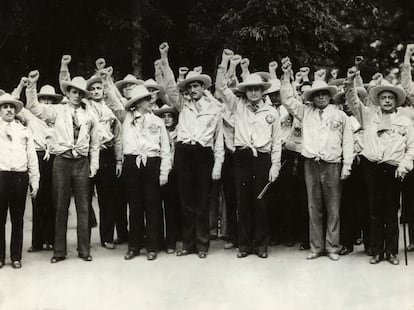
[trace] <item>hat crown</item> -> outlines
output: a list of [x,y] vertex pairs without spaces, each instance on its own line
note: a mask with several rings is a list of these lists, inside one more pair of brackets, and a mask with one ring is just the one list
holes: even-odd
[[71,83],[74,87],[82,89],[86,89],[87,84],[86,80],[82,77],[81,76],[77,76],[72,79]]
[[131,99],[138,98],[143,98],[151,95],[151,94],[148,90],[144,85],[138,85],[132,89],[131,92]]
[[315,80],[312,84],[312,89],[315,89],[328,87],[328,85],[325,81],[321,80]]
[[45,85],[40,88],[39,94],[46,95],[56,95],[55,88],[53,86],[49,85]]
[[243,83],[244,84],[262,84],[263,82],[263,80],[260,75],[259,75],[255,73],[248,75]]
[[154,79],[150,78],[151,79],[147,79],[144,83],[144,86],[153,85],[158,85],[158,84]]
[[135,76],[131,74],[127,74],[124,78],[123,80],[126,82],[131,81],[136,82],[138,80]]
[[17,99],[11,95],[7,93],[5,93],[0,96],[0,101],[16,101]]
[[199,72],[193,71],[189,71],[187,75],[186,74],[186,79],[188,79],[198,77],[201,75]]
[[272,84],[271,85],[270,87],[266,92],[266,94],[268,94],[279,91],[281,86],[281,81],[278,79],[272,79],[268,81]]

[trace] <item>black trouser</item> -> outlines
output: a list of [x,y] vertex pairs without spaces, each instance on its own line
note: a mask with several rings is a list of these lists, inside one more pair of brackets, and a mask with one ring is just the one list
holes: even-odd
[[12,261],[17,261],[22,259],[23,229],[23,221],[28,183],[28,174],[25,172],[7,172],[1,171],[0,174],[0,261],[4,263],[5,257],[5,229],[8,209],[10,209],[11,222],[12,230],[11,235],[10,256]]
[[209,147],[203,147],[198,144],[193,145],[180,143],[176,143],[175,158],[175,163],[178,179],[179,191],[183,213],[183,249],[188,250],[196,250],[200,252],[208,251],[209,247],[209,207],[211,196],[211,188],[212,182],[211,177],[214,160],[213,150]]
[[77,216],[77,232],[78,252],[80,256],[86,256],[90,254],[89,200],[90,196],[89,162],[88,158],[84,157],[76,159],[70,159],[57,155],[53,163],[53,200],[56,210],[55,232],[54,257],[63,257],[67,255],[67,231],[68,211],[70,204],[71,196],[72,192],[74,196]]
[[237,212],[236,189],[235,184],[234,161],[234,155],[230,150],[226,150],[224,162],[222,168],[222,179],[223,189],[226,206],[226,222],[227,236],[227,240],[237,245]]
[[100,211],[99,216],[99,227],[101,244],[108,242],[112,244],[113,240],[115,221],[116,206],[116,201],[118,193],[117,188],[116,165],[115,153],[113,148],[108,148],[100,151],[99,164],[99,169],[94,179],[94,183],[96,184],[98,203]]
[[340,238],[341,244],[348,247],[352,247],[356,240],[361,237],[361,231],[363,231],[364,243],[368,248],[369,240],[369,227],[367,217],[364,213],[364,209],[367,210],[365,206],[366,202],[365,186],[364,186],[362,170],[359,158],[356,158],[353,163],[352,168],[352,172],[349,178],[343,182],[343,192],[341,204],[340,219],[341,222],[340,227]]
[[164,243],[167,248],[176,249],[176,242],[182,239],[182,211],[178,187],[177,177],[175,169],[172,169],[169,174],[168,183],[164,185],[161,189],[162,196],[163,200],[165,227],[165,238]]
[[400,198],[401,182],[395,176],[396,167],[383,163],[379,164],[362,158],[362,170],[365,177],[371,223],[371,243],[374,255],[382,255],[384,251],[388,254],[398,254],[398,238],[399,234],[398,219],[399,200]]
[[32,200],[32,246],[34,249],[41,250],[44,244],[53,245],[54,243],[54,239],[55,221],[56,211],[53,205],[52,186],[52,172],[54,155],[50,156],[49,160],[44,160],[45,151],[37,151],[37,155],[39,164],[40,179],[39,188],[36,198]]
[[269,178],[269,172],[271,165],[271,159],[270,154],[258,153],[258,157],[254,157],[250,149],[237,149],[234,154],[235,166],[236,193],[239,219],[238,228],[238,245],[240,251],[253,252],[266,252],[269,240],[268,196],[265,195],[260,201],[257,197],[267,183]]
[[137,156],[133,155],[125,155],[123,167],[123,179],[125,183],[125,188],[129,210],[129,220],[130,228],[128,249],[135,252],[139,251],[143,242],[143,234],[144,230],[143,223],[144,214],[145,214],[146,234],[146,247],[148,252],[153,252],[158,250],[162,221],[161,193],[159,180],[161,159],[157,157],[148,158],[145,167],[142,162],[140,168],[137,167],[136,160]]
[[409,240],[410,244],[414,244],[414,173],[410,171],[406,176],[403,183],[402,197],[403,209],[403,220],[408,223],[409,233]]
[[117,193],[116,202],[115,219],[115,223],[117,235],[117,238],[121,240],[128,240],[128,223],[127,208],[128,208],[126,195],[124,185],[122,174],[121,177],[116,180],[115,185]]

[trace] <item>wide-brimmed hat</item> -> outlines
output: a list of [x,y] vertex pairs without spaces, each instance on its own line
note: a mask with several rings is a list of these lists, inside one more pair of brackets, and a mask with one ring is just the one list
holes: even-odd
[[81,92],[82,94],[83,92],[84,97],[88,97],[90,94],[90,93],[87,89],[87,84],[86,80],[82,77],[80,76],[76,76],[70,81],[63,81],[61,82],[62,86],[62,90],[66,93],[68,92],[68,88],[71,87],[75,88]]
[[255,74],[259,75],[262,79],[262,80],[266,82],[270,82],[271,78],[271,74],[269,72],[259,71],[260,72],[256,72],[252,73]]
[[379,97],[378,99],[379,94],[385,91],[387,91],[391,92],[395,94],[397,98],[397,106],[403,105],[406,99],[406,93],[401,87],[389,85],[380,85],[378,86],[372,87],[369,92],[370,97],[372,101],[376,104],[380,103],[379,102]]
[[89,79],[87,81],[87,85],[86,87],[88,91],[89,89],[90,88],[92,84],[97,83],[102,83],[102,78],[100,76],[94,75]]
[[306,101],[310,101],[313,95],[317,92],[324,91],[328,91],[331,97],[334,97],[337,92],[337,88],[334,86],[329,86],[325,81],[319,80],[317,80],[313,82],[311,89],[304,91],[303,96]]
[[15,106],[15,113],[17,114],[21,111],[23,107],[23,103],[15,98],[11,95],[7,93],[3,93],[0,97],[0,107],[5,104],[11,104]]
[[194,71],[190,71],[186,76],[186,78],[182,81],[177,84],[177,85],[181,90],[185,90],[186,89],[186,85],[189,83],[198,81],[202,83],[205,89],[208,89],[211,85],[212,81],[210,77],[208,75],[204,74],[198,74],[200,73]]
[[[364,87],[356,87],[357,94],[361,101],[365,101],[366,97],[367,97],[368,93]],[[333,98],[333,99],[337,104],[341,102],[342,101],[344,96],[345,96],[345,92],[343,91],[339,91]]]
[[0,89],[0,96],[6,93],[4,90]]
[[165,90],[163,86],[159,84],[154,80],[153,79],[149,79],[145,81],[143,85],[148,88],[153,88],[158,90],[160,94],[160,96],[163,96],[165,94]]
[[153,110],[153,113],[159,116],[160,116],[166,113],[178,114],[178,111],[173,107],[169,106],[165,104],[164,105],[159,108],[160,109]]
[[140,79],[137,79],[134,75],[130,74],[128,74],[128,75],[123,78],[125,79],[115,82],[115,86],[117,87],[120,92],[126,84],[131,84],[140,85],[144,84],[144,81]]
[[259,86],[263,87],[264,91],[265,91],[271,87],[271,84],[272,83],[263,81],[263,80],[260,76],[260,75],[254,73],[247,76],[244,82],[241,83],[237,85],[238,89],[242,92],[246,92],[245,91],[247,87]]
[[45,85],[41,87],[39,92],[37,96],[39,99],[42,98],[49,98],[53,100],[53,103],[59,103],[62,101],[63,97],[63,95],[58,94],[57,95],[54,87],[50,85]]
[[152,93],[149,92],[147,88],[143,85],[138,85],[131,90],[131,99],[127,101],[124,105],[125,109],[128,109],[132,107],[135,103],[141,99],[148,97],[150,97]]
[[270,88],[266,90],[264,94],[266,95],[280,91],[281,83],[279,79],[272,79],[268,81],[272,84],[271,85]]

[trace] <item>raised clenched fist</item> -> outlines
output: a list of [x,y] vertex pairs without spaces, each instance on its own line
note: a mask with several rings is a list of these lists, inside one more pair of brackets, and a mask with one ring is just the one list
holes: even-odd
[[30,84],[37,83],[38,80],[40,75],[38,70],[32,70],[34,71],[30,71],[28,76],[29,82],[32,83]]
[[222,55],[222,59],[226,60],[230,60],[231,58],[234,54],[234,52],[232,50],[228,49],[224,49]]
[[201,74],[202,72],[202,66],[196,66],[198,67],[194,67],[193,70],[193,71],[198,73]]
[[349,79],[353,79],[355,76],[358,70],[357,69],[354,65],[353,67],[349,68],[347,72],[347,78]]
[[29,78],[26,77],[22,77],[19,83],[19,86],[22,87],[27,87],[29,84],[30,83]]
[[63,55],[61,60],[61,64],[66,65],[68,65],[71,61],[71,55]]
[[407,44],[405,56],[409,58],[414,54],[414,44]]
[[161,56],[167,56],[169,50],[169,46],[167,42],[164,42],[160,44],[159,49]]
[[180,76],[184,76],[188,73],[189,69],[188,67],[180,67],[179,70],[179,74]]
[[106,64],[106,62],[104,58],[100,58],[96,60],[95,65],[96,63],[96,68],[99,70],[105,68]]
[[314,75],[314,80],[316,80],[325,81],[326,77],[326,70],[324,69],[320,69],[316,71]]
[[242,56],[237,54],[233,56],[232,55],[230,62],[232,65],[237,66],[242,60]]
[[250,62],[248,58],[243,58],[240,63],[241,68],[245,70],[247,70],[249,66]]
[[269,66],[269,73],[271,70],[271,72],[275,71],[278,67],[278,63],[275,61],[271,61],[273,62],[270,62],[268,66]]

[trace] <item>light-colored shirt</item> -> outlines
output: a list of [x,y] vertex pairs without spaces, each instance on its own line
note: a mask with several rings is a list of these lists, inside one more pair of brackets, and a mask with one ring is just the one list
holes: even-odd
[[281,137],[282,145],[284,149],[296,152],[301,154],[302,148],[302,125],[300,121],[289,114],[289,113],[283,105],[280,105],[277,109],[280,117]]
[[353,138],[351,126],[347,115],[335,106],[330,104],[321,110],[311,105],[306,105],[295,98],[291,84],[282,80],[281,93],[281,99],[283,104],[289,112],[289,113],[302,122],[303,136],[302,155],[307,158],[321,160],[330,163],[343,163],[344,167],[351,171],[353,159]]
[[398,166],[407,172],[413,169],[414,149],[414,130],[412,121],[403,113],[397,113],[383,114],[377,105],[365,106],[358,98],[354,87],[350,86],[346,94],[346,98],[350,107],[355,115],[360,119],[363,127],[363,146],[362,155],[372,162],[387,163],[394,166]]
[[244,98],[238,98],[225,84],[220,91],[224,98],[224,102],[227,107],[234,115],[235,130],[234,139],[234,143],[236,147],[246,147],[250,148],[256,157],[258,152],[271,154],[272,165],[280,168],[281,148],[280,125],[279,115],[276,109],[264,101],[260,101],[255,109],[250,102]]
[[53,139],[53,143],[51,147],[51,153],[59,155],[71,150],[74,157],[83,156],[85,157],[90,156],[90,166],[97,170],[99,167],[99,144],[97,128],[97,124],[91,110],[92,109],[87,101],[84,103],[84,107],[79,107],[76,112],[80,127],[78,138],[75,140],[73,118],[75,109],[68,104],[62,105],[52,105],[40,104],[37,99],[36,89],[29,87],[26,89],[27,107],[32,113],[46,122],[50,122],[54,123]]
[[29,177],[29,181],[32,187],[38,187],[40,177],[39,170],[38,160],[32,135],[30,130],[15,120],[11,122],[6,122],[0,119],[0,171],[28,172]]

